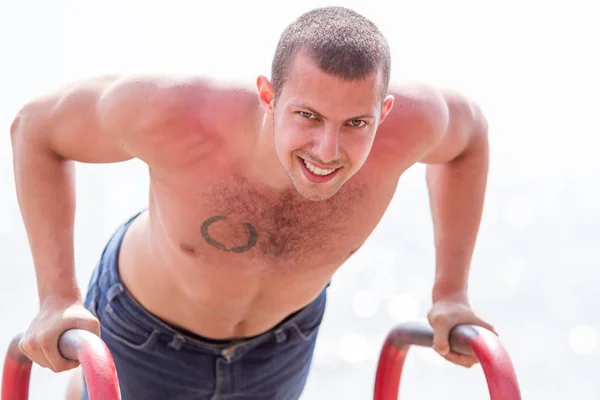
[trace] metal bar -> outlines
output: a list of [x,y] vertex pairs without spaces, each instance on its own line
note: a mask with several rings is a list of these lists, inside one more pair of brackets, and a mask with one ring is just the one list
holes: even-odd
[[[63,333],[59,340],[59,349],[62,355],[68,359],[79,361],[82,368],[88,390],[89,400],[121,400],[120,391],[117,374],[113,359],[108,348],[99,337],[88,331],[74,329]],[[17,347],[22,335],[18,335],[12,341],[6,355],[3,373],[1,400],[28,400],[30,375],[32,363]]]
[[[487,382],[491,400],[521,400],[520,392],[513,366],[508,354],[496,335],[482,328],[470,325],[459,325],[450,332],[450,343],[452,351],[460,354],[469,355],[474,354],[478,359],[483,369]],[[402,370],[406,356],[411,345],[433,347],[433,330],[426,322],[408,322],[396,326],[388,335],[381,351],[376,377],[374,392],[374,400],[397,400]]]

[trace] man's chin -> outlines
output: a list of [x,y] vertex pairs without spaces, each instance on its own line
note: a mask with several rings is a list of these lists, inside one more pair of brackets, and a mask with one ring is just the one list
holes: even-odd
[[288,174],[293,185],[297,193],[302,197],[310,201],[325,201],[335,196],[342,186],[333,182],[329,182],[320,184],[311,182],[300,173],[299,175]]
[[308,187],[305,185],[294,185],[296,190],[300,196],[310,201],[324,201],[329,199],[336,195],[340,188],[326,187],[328,188],[323,187],[319,188],[311,185],[309,185],[313,187]]

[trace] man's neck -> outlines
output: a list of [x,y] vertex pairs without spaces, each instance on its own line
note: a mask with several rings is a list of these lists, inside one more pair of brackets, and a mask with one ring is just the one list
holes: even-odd
[[259,128],[256,139],[256,143],[253,154],[250,160],[252,173],[253,177],[263,184],[269,187],[280,190],[291,189],[293,187],[287,174],[281,165],[274,148],[273,129],[273,120],[269,115],[265,115]]

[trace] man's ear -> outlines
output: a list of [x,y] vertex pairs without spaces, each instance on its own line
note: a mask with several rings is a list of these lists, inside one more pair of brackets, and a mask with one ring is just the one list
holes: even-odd
[[380,123],[382,123],[385,119],[393,107],[394,99],[393,95],[389,95],[384,99],[383,104],[381,110],[380,119]]
[[256,81],[258,97],[260,102],[266,113],[273,113],[274,105],[274,98],[275,94],[273,86],[271,82],[264,76],[260,75]]

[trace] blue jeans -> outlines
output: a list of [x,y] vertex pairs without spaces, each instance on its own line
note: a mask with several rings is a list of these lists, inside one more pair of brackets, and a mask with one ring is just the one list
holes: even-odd
[[[118,254],[123,237],[134,216],[117,230],[109,241],[91,278],[85,301],[86,306],[100,321],[102,338],[112,353],[117,370],[123,400],[166,400],[170,399],[251,400],[294,400],[300,397],[306,382],[314,351],[315,343],[326,305],[326,289],[310,304],[287,318],[266,333],[248,339],[236,341],[219,341],[203,338],[177,329],[161,320],[142,307],[129,293],[120,278],[118,266]],[[87,388],[84,387],[83,400],[88,400]]]

